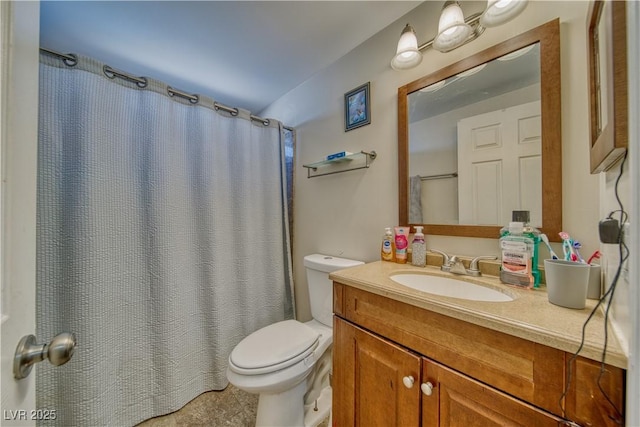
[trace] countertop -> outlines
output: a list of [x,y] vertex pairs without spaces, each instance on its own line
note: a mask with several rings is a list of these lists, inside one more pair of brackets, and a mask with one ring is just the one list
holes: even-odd
[[[525,289],[503,284],[495,276],[485,276],[477,278],[441,272],[437,266],[417,267],[407,264],[399,264],[391,262],[378,261],[330,273],[330,278],[337,282],[454,318],[571,353],[575,353],[580,347],[583,326],[598,301],[588,299],[585,309],[580,310],[565,308],[551,304],[548,300],[545,288]],[[416,272],[454,278],[484,285],[510,295],[515,300],[507,302],[480,302],[440,296],[419,291],[401,285],[390,279],[391,274],[410,273]],[[617,340],[610,324],[605,335],[604,312],[601,305],[595,312],[585,329],[585,341],[578,355],[597,361],[601,361],[606,335],[607,346],[606,363],[620,368],[627,369],[628,360]]]

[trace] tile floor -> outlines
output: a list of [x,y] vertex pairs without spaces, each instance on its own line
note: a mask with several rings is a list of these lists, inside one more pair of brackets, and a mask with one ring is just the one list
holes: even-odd
[[137,427],[195,427],[199,426],[222,427],[255,427],[255,416],[257,408],[258,395],[249,394],[230,385],[223,391],[217,391],[205,392],[194,399],[177,411],[164,416],[156,417],[138,424]]
[[[135,427],[240,427],[254,427],[258,400],[258,395],[249,394],[230,385],[223,391],[217,391],[205,392],[188,403],[184,407],[177,411],[164,416],[153,418],[140,423]],[[319,425],[319,427],[328,427],[328,419]]]

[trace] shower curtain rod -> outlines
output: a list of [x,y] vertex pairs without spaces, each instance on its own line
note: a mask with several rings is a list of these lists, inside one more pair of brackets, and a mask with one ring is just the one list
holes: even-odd
[[418,175],[421,181],[430,180],[443,179],[450,178],[454,178],[458,177],[457,171],[453,173],[442,174],[432,175]]
[[[141,89],[147,86],[147,78],[143,77],[138,77],[110,67],[106,65],[103,68],[103,72],[107,77],[112,79],[118,77],[136,83]],[[45,48],[40,47],[41,52],[57,57],[63,61],[67,66],[72,67],[78,63],[78,57],[74,54],[65,54]],[[178,96],[188,100],[193,104],[198,104],[200,97],[196,94],[190,94],[168,86],[166,91],[170,97]],[[234,116],[238,115],[239,109],[227,106],[214,101],[214,110],[222,110],[227,112]],[[250,120],[261,122],[265,126],[270,125],[270,120],[250,114]],[[290,131],[294,131],[293,128],[283,125],[283,128]]]

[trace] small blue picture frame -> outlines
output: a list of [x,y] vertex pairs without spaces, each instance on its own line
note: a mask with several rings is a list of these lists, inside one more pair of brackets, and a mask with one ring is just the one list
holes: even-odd
[[370,81],[344,94],[345,112],[345,132],[367,125],[371,123],[370,100]]

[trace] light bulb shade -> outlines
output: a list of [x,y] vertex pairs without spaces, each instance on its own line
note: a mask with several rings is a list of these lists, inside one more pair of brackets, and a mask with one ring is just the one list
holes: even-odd
[[497,26],[507,22],[519,15],[527,6],[527,0],[488,0],[487,7],[480,19],[480,25],[488,28]]
[[403,30],[400,39],[398,43],[396,55],[394,57],[391,62],[391,67],[396,70],[403,70],[412,68],[420,64],[422,60],[422,55],[418,48],[416,35],[414,30],[408,23]]
[[433,42],[433,48],[442,52],[446,52],[456,48],[464,44],[468,39],[473,31],[470,25],[465,23],[462,11],[457,1],[448,1],[445,4],[439,20],[438,30],[438,34]]

